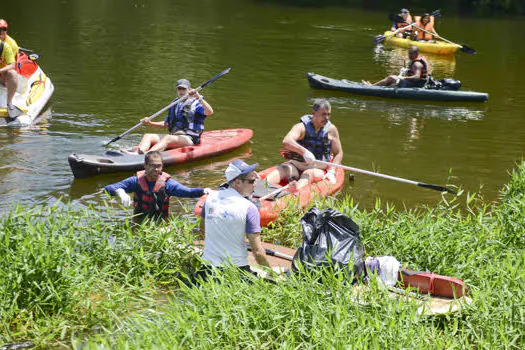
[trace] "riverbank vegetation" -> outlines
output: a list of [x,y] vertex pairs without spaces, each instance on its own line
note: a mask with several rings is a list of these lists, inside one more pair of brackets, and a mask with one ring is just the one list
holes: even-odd
[[[182,218],[173,220],[169,230],[159,230],[150,224],[135,229],[127,222],[105,222],[90,212],[55,206],[41,209],[16,207],[0,220],[0,344],[33,341],[38,345],[95,348],[345,348],[453,348],[490,347],[523,348],[525,341],[525,269],[525,164],[512,171],[510,183],[503,188],[499,203],[485,203],[479,194],[464,194],[456,199],[446,195],[439,206],[408,211],[378,202],[375,210],[363,211],[349,198],[340,197],[315,203],[320,208],[333,207],[348,215],[359,225],[367,255],[393,255],[407,267],[460,278],[468,284],[472,305],[455,314],[439,317],[425,317],[418,314],[416,303],[403,303],[384,296],[384,290],[371,288],[365,303],[354,303],[351,285],[338,277],[325,277],[323,285],[316,283],[314,275],[310,280],[291,278],[276,285],[261,281],[243,282],[234,271],[228,271],[216,279],[191,289],[179,281],[199,263],[192,247],[198,224]],[[301,241],[300,212],[290,211],[273,227],[264,231],[262,239],[296,247]]]
[[443,9],[450,13],[484,16],[498,16],[505,15],[516,16],[521,16],[525,15],[525,3],[521,0],[428,0],[423,2],[418,0],[399,1],[383,0],[377,0],[372,2],[365,0],[277,0],[258,0],[265,2],[276,2],[299,6],[310,6],[314,7],[331,6],[353,6],[368,9],[390,9],[391,11],[402,8],[408,8],[414,10],[413,12],[420,11],[425,11],[430,12],[430,9]]

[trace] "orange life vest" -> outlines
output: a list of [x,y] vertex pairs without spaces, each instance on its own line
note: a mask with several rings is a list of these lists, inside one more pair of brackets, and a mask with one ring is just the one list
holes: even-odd
[[419,56],[412,60],[412,61],[409,67],[409,75],[411,76],[415,74],[416,72],[415,62],[420,62],[423,66],[422,71],[421,69],[420,79],[426,79],[428,76],[428,63],[425,57],[423,56]]
[[165,185],[170,176],[169,174],[163,172],[159,177],[152,190],[150,192],[146,177],[145,171],[138,171],[137,176],[139,187],[134,194],[134,200],[135,214],[144,214],[142,215],[157,218],[161,217],[163,218],[167,218],[169,214],[169,203],[170,197],[166,192]]
[[[420,15],[415,17],[416,21],[416,26],[425,30],[429,32],[435,32],[434,25],[433,27],[434,21],[434,17],[430,15],[430,21],[425,25],[422,24]],[[433,36],[430,34],[421,30],[417,30],[417,39],[420,40],[432,40]]]

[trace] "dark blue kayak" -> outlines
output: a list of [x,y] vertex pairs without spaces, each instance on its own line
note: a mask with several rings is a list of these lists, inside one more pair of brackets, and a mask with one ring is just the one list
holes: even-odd
[[330,78],[313,73],[307,73],[307,77],[311,88],[315,89],[343,91],[361,95],[402,99],[421,100],[446,101],[457,101],[480,102],[484,102],[488,100],[488,94],[484,93],[469,91],[462,91],[440,90],[421,88],[408,88],[390,87],[372,86],[344,79],[340,80]]

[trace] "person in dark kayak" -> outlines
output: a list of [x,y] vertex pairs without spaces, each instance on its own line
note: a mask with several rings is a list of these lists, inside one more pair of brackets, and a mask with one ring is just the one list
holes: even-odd
[[[200,137],[204,129],[204,122],[207,117],[213,115],[213,110],[210,104],[201,96],[197,90],[191,88],[190,82],[186,79],[181,79],[177,81],[176,88],[177,94],[181,101],[169,109],[167,116],[163,122],[153,122],[146,118],[142,119],[143,124],[161,128],[167,128],[170,134],[164,136],[156,134],[145,134],[142,139],[139,145],[138,153],[143,154],[149,151],[164,151],[164,150],[200,144]],[[189,97],[185,98],[186,94]]]
[[259,209],[247,199],[253,193],[255,184],[258,177],[255,171],[257,164],[249,165],[239,159],[230,163],[224,173],[229,186],[224,189],[212,192],[207,198],[202,208],[201,215],[204,221],[205,238],[203,259],[210,264],[205,266],[197,275],[205,279],[213,267],[223,267],[228,264],[232,264],[242,270],[250,272],[247,247],[244,239],[247,237],[254,256],[259,265],[270,267],[265,250],[261,243],[260,234],[261,230]]
[[[172,179],[169,174],[163,172],[163,162],[160,152],[152,151],[145,154],[145,171],[138,171],[136,175],[125,179],[117,183],[109,185],[104,188],[106,192],[113,196],[118,196],[123,206],[129,206],[133,203],[136,222],[140,222],[147,217],[155,219],[166,219],[169,214],[169,204],[170,196],[175,196],[189,198],[196,198],[212,191],[206,188],[189,188]],[[128,193],[134,193],[133,201]]]
[[316,99],[313,104],[313,110],[311,115],[305,115],[300,118],[300,122],[294,125],[283,140],[283,146],[288,150],[303,156],[304,161],[291,160],[281,165],[267,176],[266,179],[269,183],[278,184],[284,179],[291,181],[298,179],[298,181],[290,186],[291,191],[298,190],[307,185],[316,179],[328,179],[332,184],[336,184],[335,169],[322,164],[316,164],[315,160],[327,161],[331,161],[336,164],[341,164],[343,156],[343,152],[337,128],[330,122],[331,114],[331,104],[325,99]]
[[419,49],[415,46],[411,46],[408,51],[408,55],[411,61],[410,65],[408,69],[407,76],[391,75],[373,84],[368,81],[362,81],[363,84],[377,86],[396,86],[402,88],[422,87],[426,84],[428,76],[428,63],[425,57],[419,55]]
[[401,29],[410,25],[414,22],[411,15],[410,14],[409,10],[405,8],[402,8],[399,13],[399,17],[403,19],[403,21],[401,22],[395,22],[392,24],[391,31],[394,32],[398,30],[399,30],[396,34],[397,37],[404,38],[410,38],[412,35],[412,27],[404,29]]

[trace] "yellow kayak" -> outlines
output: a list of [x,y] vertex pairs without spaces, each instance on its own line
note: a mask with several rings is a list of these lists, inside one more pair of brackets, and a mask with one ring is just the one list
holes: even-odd
[[455,53],[460,46],[459,45],[455,45],[440,41],[436,42],[415,41],[408,39],[400,38],[393,36],[391,30],[384,33],[386,43],[406,48],[413,46],[417,46],[421,52],[449,55]]

